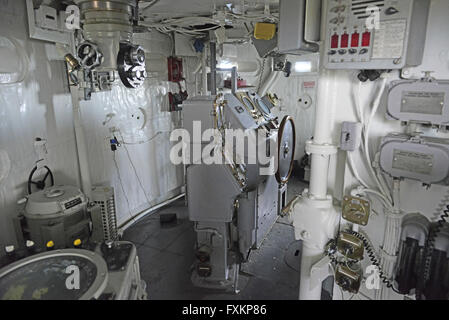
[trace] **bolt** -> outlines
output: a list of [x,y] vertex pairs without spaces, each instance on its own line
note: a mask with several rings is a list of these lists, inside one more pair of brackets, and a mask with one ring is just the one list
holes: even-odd
[[310,237],[309,231],[308,233],[306,230],[303,230],[301,233],[301,237],[304,239],[309,239]]

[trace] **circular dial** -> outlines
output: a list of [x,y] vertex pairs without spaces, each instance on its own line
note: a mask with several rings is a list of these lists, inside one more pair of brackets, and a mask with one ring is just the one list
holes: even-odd
[[119,52],[117,56],[117,63],[119,76],[123,84],[128,88],[136,88],[142,85],[147,75],[146,71],[145,60],[145,54],[143,48],[139,46],[126,43],[121,43]]
[[269,108],[266,104],[262,99],[257,99],[256,102],[256,104],[258,108],[261,112],[263,114],[266,116],[270,114],[271,112]]
[[242,99],[243,104],[245,105],[248,111],[252,113],[256,111],[256,109],[253,103],[249,97],[247,96],[243,96]]
[[[72,300],[98,298],[99,294],[103,291],[107,280],[107,269],[106,264],[102,258],[94,253],[83,250],[68,249],[54,252],[49,252],[37,255],[21,260],[0,270],[0,300]],[[79,288],[69,288],[67,283],[72,281],[79,281]],[[74,269],[80,270],[78,274]]]
[[100,65],[103,57],[100,51],[99,52],[98,46],[90,42],[86,41],[79,45],[78,49],[77,54],[80,60],[80,64],[85,68],[89,70],[90,70]]
[[278,133],[278,169],[276,173],[276,177],[277,181],[281,184],[287,183],[291,175],[293,167],[295,150],[296,143],[296,139],[295,126],[293,120],[290,116],[286,116],[282,121]]

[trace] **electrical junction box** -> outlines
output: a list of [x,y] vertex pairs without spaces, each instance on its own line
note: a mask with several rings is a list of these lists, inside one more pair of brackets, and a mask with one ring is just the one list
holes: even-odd
[[440,126],[449,126],[449,82],[445,81],[429,81],[425,80],[411,81],[398,81],[391,83],[388,94],[388,100],[387,117],[391,119],[398,120],[408,123],[410,122]]
[[325,51],[326,56],[324,60],[325,67],[329,69],[359,69],[363,70],[384,69],[401,69],[407,66],[417,66],[422,62],[429,10],[430,0],[381,0],[377,1],[345,0],[327,0],[326,27]]
[[394,178],[405,178],[420,181],[425,184],[429,184],[449,185],[449,139],[445,139],[421,136],[415,137],[403,134],[390,134],[383,139],[380,151],[380,166],[382,170]]
[[35,15],[36,23],[40,28],[52,30],[58,30],[58,19],[57,10],[51,7],[43,5],[42,5],[37,9],[35,11]]
[[340,145],[340,149],[346,151],[354,151],[359,148],[361,143],[362,125],[361,123],[351,122],[342,122],[342,128]]
[[264,40],[270,40],[275,36],[276,30],[276,25],[271,23],[263,23],[259,22],[255,24],[254,33],[254,37],[255,39]]

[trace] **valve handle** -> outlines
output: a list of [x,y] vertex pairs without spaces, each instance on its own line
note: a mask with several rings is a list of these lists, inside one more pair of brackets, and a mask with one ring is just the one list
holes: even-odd
[[31,187],[33,184],[36,185],[37,189],[42,190],[45,188],[47,178],[50,177],[51,182],[51,186],[54,186],[54,179],[52,171],[46,166],[43,167],[47,170],[47,171],[43,179],[37,181],[33,181],[33,177],[38,168],[35,166],[31,172],[28,179],[28,193],[32,195],[32,189]]

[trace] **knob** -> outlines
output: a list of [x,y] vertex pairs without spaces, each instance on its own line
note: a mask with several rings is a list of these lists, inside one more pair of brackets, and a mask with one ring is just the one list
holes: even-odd
[[106,245],[108,249],[112,249],[114,242],[115,241],[109,240],[105,242]]

